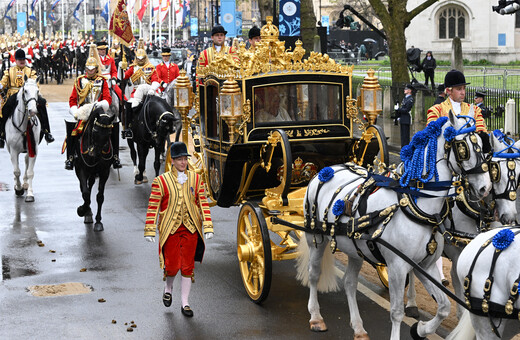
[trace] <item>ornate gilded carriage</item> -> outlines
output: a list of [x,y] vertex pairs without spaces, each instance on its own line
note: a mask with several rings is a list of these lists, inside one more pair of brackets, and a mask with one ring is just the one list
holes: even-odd
[[[278,41],[278,30],[269,18],[261,31],[262,40],[254,49],[246,50],[244,43],[238,47],[237,55],[217,54],[209,66],[197,68],[198,87],[194,102],[195,114],[191,119],[186,116],[191,105],[182,110],[186,126],[191,126],[195,160],[191,166],[205,176],[208,196],[217,206],[226,207],[241,205],[237,234],[237,251],[244,284],[249,297],[258,304],[267,297],[270,288],[272,261],[296,258],[296,241],[302,232],[274,222],[273,216],[303,227],[303,201],[308,181],[323,167],[351,161],[367,166],[376,157],[382,162],[388,163],[388,153],[385,136],[378,126],[372,124],[380,111],[364,112],[369,122],[364,123],[358,116],[356,101],[352,99],[352,66],[339,65],[327,55],[311,52],[309,58],[303,59],[305,52],[299,41],[293,51],[286,50],[284,41]],[[362,102],[366,105],[375,105],[381,90],[372,74],[366,90]],[[276,234],[276,243],[271,240],[269,232]],[[178,94],[177,102],[182,101],[182,95]],[[178,82],[187,84],[185,79]]]

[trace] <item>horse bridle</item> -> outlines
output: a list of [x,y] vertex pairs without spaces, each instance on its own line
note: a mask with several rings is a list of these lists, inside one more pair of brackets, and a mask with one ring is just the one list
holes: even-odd
[[[80,154],[83,161],[87,167],[92,167],[96,166],[99,162],[95,162],[94,164],[89,164],[85,158],[84,159],[84,154],[90,153],[94,148],[95,146],[93,142],[92,144],[92,131],[89,132],[91,133],[87,133],[88,130],[85,126],[85,133],[81,136],[80,145]],[[94,120],[93,124],[104,129],[109,129],[113,128],[113,123],[109,124],[103,124],[99,122],[97,116]],[[88,141],[90,145],[88,149],[84,152],[82,148],[83,148],[83,141],[84,137],[88,134]],[[110,150],[110,154],[108,158],[103,157],[100,157],[104,160],[110,160],[113,156],[113,151],[111,147]],[[99,116],[108,116],[107,114],[103,114]],[[110,143],[110,138],[109,141]],[[109,152],[108,150],[107,153]]]
[[501,194],[496,194],[493,186],[492,191],[494,199],[507,199],[511,201],[515,201],[517,197],[516,191],[517,191],[519,185],[520,179],[516,180],[516,159],[520,158],[520,150],[514,146],[514,142],[512,139],[510,144],[508,144],[504,141],[503,141],[507,146],[502,150],[493,153],[493,158],[499,158],[499,161],[489,161],[491,182],[495,183],[499,183],[502,175],[501,170],[500,163],[507,162],[507,175],[508,181],[505,189]]
[[[25,111],[23,111],[23,117],[19,125],[16,125],[14,121],[14,117],[13,116],[12,122],[13,126],[21,133],[23,134],[25,132],[21,130],[21,126],[22,126],[27,116],[31,118],[35,115],[31,115],[28,108],[28,103],[29,103],[33,100],[35,101],[37,106],[37,96],[33,98],[28,98],[30,99],[26,100],[24,88],[25,88],[25,84],[21,87],[19,91],[22,91],[22,98],[23,104],[25,108]],[[18,111],[22,112],[21,110]]]

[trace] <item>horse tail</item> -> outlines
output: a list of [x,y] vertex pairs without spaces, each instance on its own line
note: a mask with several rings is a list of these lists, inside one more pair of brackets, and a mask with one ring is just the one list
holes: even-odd
[[[338,278],[343,276],[343,272],[335,266],[335,258],[330,250],[330,242],[327,242],[321,261],[321,274],[318,283],[317,288],[319,292],[327,293],[328,292],[335,292],[339,290]],[[305,234],[300,240],[297,250],[299,255],[298,255],[296,267],[297,271],[296,279],[304,286],[309,287],[309,273],[310,251]]]
[[467,340],[475,339],[476,335],[471,322],[471,317],[469,311],[465,310],[457,326],[448,336],[445,340],[456,340],[460,339]]

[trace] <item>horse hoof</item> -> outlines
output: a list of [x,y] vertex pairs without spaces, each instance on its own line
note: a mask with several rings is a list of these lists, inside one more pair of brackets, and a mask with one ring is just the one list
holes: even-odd
[[354,340],[370,340],[370,339],[367,333],[363,333],[365,334],[355,334],[354,336]]
[[25,201],[26,202],[34,202],[35,198],[34,200],[34,196],[26,196]]
[[418,322],[411,327],[410,333],[413,340],[425,340],[426,338],[427,337],[422,337],[418,335]]
[[84,223],[86,224],[90,224],[93,223],[93,216],[90,214],[86,214],[88,215],[85,215],[84,219]]
[[323,320],[319,320],[317,321],[310,321],[310,327],[311,331],[316,332],[324,332],[328,330],[326,325]]
[[419,311],[417,307],[416,306],[414,307],[406,307],[405,310],[405,314],[408,318],[409,317],[417,319],[419,318]]
[[94,226],[93,230],[97,232],[105,230],[104,229],[103,224],[100,222],[96,222]]
[[134,181],[135,186],[136,185],[140,185],[144,182],[136,179]]
[[142,184],[143,183],[148,183],[148,178],[145,176],[143,176]]
[[18,196],[22,196],[24,194],[24,190],[23,188],[21,189],[15,189],[15,195]]

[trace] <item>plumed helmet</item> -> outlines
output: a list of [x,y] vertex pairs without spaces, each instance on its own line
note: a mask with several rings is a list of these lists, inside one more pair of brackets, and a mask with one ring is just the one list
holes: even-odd
[[26,59],[26,55],[24,50],[22,49],[18,49],[15,53],[15,59],[18,60],[24,60]]
[[86,62],[85,67],[90,70],[97,68],[99,71],[99,67],[101,64],[97,50],[97,48],[96,44],[90,44],[89,49],[89,56]]
[[190,156],[190,154],[188,153],[186,144],[182,142],[175,142],[171,145],[170,152],[171,158],[173,159],[184,156]]
[[136,63],[140,66],[142,66],[148,63],[148,59],[144,45],[144,40],[141,38],[140,37],[139,42],[137,47],[136,56]]
[[223,26],[219,25],[215,25],[212,30],[211,32],[211,36],[212,36],[218,33],[223,33],[225,36],[227,33]]
[[249,31],[249,39],[252,39],[256,37],[260,37],[261,36],[260,32],[260,28],[253,26]]
[[446,88],[454,87],[459,86],[471,84],[466,82],[464,74],[460,71],[453,69],[446,74],[444,81],[444,84]]

